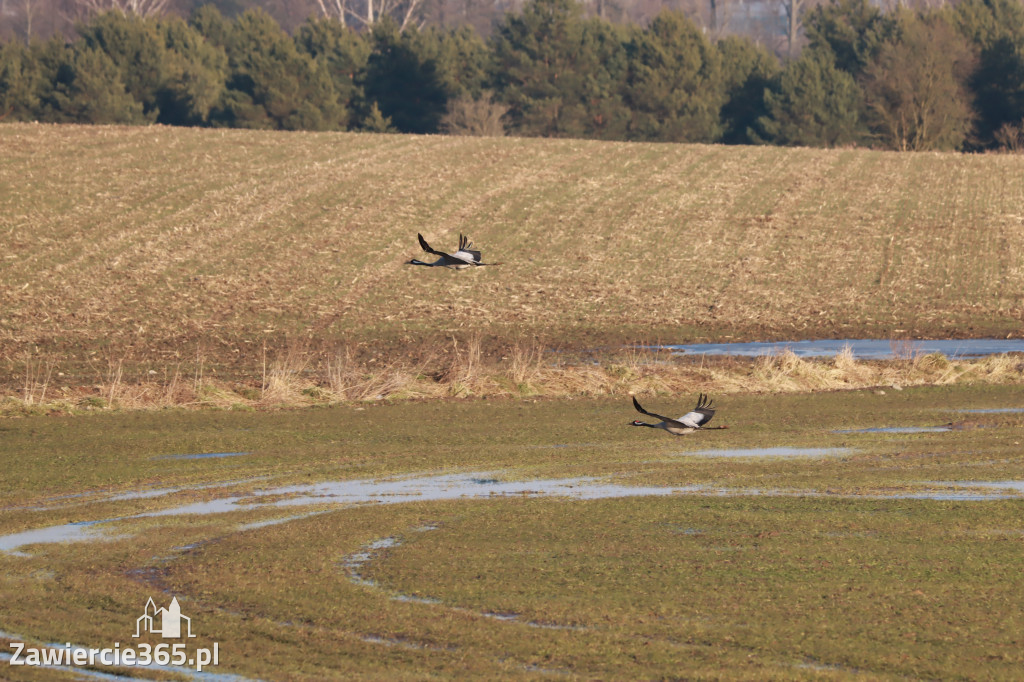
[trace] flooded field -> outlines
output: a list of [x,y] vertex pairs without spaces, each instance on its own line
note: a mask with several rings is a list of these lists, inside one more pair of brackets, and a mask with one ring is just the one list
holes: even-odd
[[[7,421],[2,434],[12,458],[3,472],[0,523],[0,641],[9,658],[14,643],[45,648],[138,646],[132,634],[146,601],[179,602],[197,636],[187,648],[220,646],[216,668],[87,666],[89,677],[172,675],[185,680],[374,679],[439,671],[447,678],[562,676],[621,678],[642,675],[703,677],[728,669],[776,679],[819,679],[823,670],[855,670],[874,678],[1012,675],[1024,588],[1017,566],[1024,555],[1024,417],[1012,387],[955,387],[804,395],[719,397],[717,419],[731,428],[676,437],[631,430],[632,405],[626,400],[522,401],[455,401],[264,413],[166,413]],[[54,665],[38,679],[66,679],[71,672]],[[978,592],[1011,608],[994,611]],[[957,641],[957,657],[943,643]]]
[[726,355],[748,357],[775,355],[791,352],[799,357],[831,357],[848,349],[855,360],[887,360],[939,353],[950,358],[977,358],[1008,353],[1024,353],[1024,339],[902,340],[856,339],[823,339],[776,342],[755,342],[684,344],[671,344],[660,346],[677,353],[701,355]]
[[[572,500],[589,500],[625,497],[674,496],[685,495],[738,497],[759,496],[833,497],[844,498],[964,500],[980,501],[1024,497],[1024,480],[944,482],[918,482],[907,485],[905,489],[879,492],[841,493],[820,490],[737,488],[727,488],[704,485],[666,487],[617,485],[587,478],[502,481],[495,477],[509,474],[501,472],[468,472],[456,474],[418,476],[398,479],[333,481],[309,485],[269,488],[242,496],[230,496],[125,517],[80,521],[0,536],[0,551],[17,556],[28,556],[27,547],[52,543],[120,540],[127,536],[119,531],[106,532],[110,526],[132,519],[151,517],[203,516],[261,509],[299,506],[393,504],[447,500],[492,499],[504,497],[560,497]],[[686,454],[701,457],[821,457],[851,454],[854,450],[842,448],[826,449],[751,448],[747,449],[698,451]],[[238,525],[241,531],[303,519],[315,512]],[[126,492],[120,499],[130,499],[134,494]],[[917,433],[922,431],[908,430],[904,433]]]

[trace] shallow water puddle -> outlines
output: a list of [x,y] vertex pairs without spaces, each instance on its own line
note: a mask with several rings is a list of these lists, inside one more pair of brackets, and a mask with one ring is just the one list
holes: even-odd
[[417,651],[427,650],[432,651],[452,652],[458,651],[458,647],[448,646],[438,646],[425,644],[406,639],[394,637],[383,637],[376,635],[364,635],[359,638],[366,643],[377,644]]
[[[370,479],[338,481],[263,489],[244,495],[235,495],[122,517],[36,529],[0,537],[0,552],[11,553],[23,546],[44,543],[113,539],[98,533],[91,526],[139,518],[196,514],[205,515],[268,508],[279,508],[320,504],[343,505],[372,504],[392,504],[411,501],[428,501],[509,496],[565,496],[580,499],[595,499],[612,497],[662,495],[700,491],[700,487],[636,487],[596,482],[590,478],[541,480],[513,482],[499,480],[494,473],[468,473],[379,480]],[[221,487],[229,484],[208,484],[194,489]],[[121,499],[128,499],[136,493],[126,493]],[[254,524],[269,525],[276,521],[265,521]],[[182,489],[165,489],[168,494]]]
[[1024,407],[1013,407],[1011,408],[970,408],[958,409],[954,411],[965,413],[987,414],[1010,413],[1024,413]]
[[1004,481],[965,481],[939,482],[934,485],[947,486],[961,488],[985,488],[1024,493],[1024,480],[1006,480]]
[[[179,487],[162,488],[152,487],[115,493],[99,490],[91,490],[78,493],[51,497],[44,500],[42,505],[2,507],[0,510],[10,510],[45,511],[62,508],[102,502],[112,502],[156,498],[184,491],[192,491],[222,487],[231,487],[256,481],[265,480],[267,476],[259,476],[254,478],[240,479],[204,484],[196,484]],[[55,501],[58,504],[47,504]]]
[[493,473],[463,473],[410,478],[382,479],[361,479],[286,486],[261,490],[246,496],[235,496],[147,513],[138,516],[158,516],[219,513],[265,507],[282,507],[327,504],[349,505],[370,503],[389,504],[411,501],[430,501],[501,496],[565,496],[581,499],[672,494],[676,492],[696,492],[699,488],[637,487],[597,482],[591,478],[557,479],[542,479],[530,481],[502,481]]
[[267,527],[306,518],[327,512],[311,512],[304,514],[299,514],[282,517],[272,518],[264,520],[237,525],[237,531],[244,531]]
[[915,340],[840,339],[836,340],[812,340],[776,342],[722,343],[665,345],[659,347],[683,354],[697,354],[754,357],[766,355],[779,355],[788,351],[800,357],[831,357],[850,349],[855,359],[862,360],[874,359],[878,360],[936,353],[940,353],[951,358],[976,358],[1007,353],[1024,353],[1024,340],[1016,339]]
[[[394,504],[413,501],[496,498],[514,496],[533,497],[550,496],[584,500],[640,496],[693,495],[733,496],[798,496],[897,499],[998,499],[1022,495],[1016,482],[970,484],[976,492],[962,493],[965,483],[919,483],[928,489],[917,491],[908,489],[882,494],[837,494],[813,490],[737,488],[731,489],[699,485],[677,486],[634,486],[606,483],[594,478],[542,479],[527,481],[502,481],[496,472],[473,472],[377,480],[363,479],[283,486],[122,517],[66,524],[0,536],[0,552],[23,555],[17,548],[33,544],[76,541],[116,539],[103,534],[99,526],[133,519],[197,514],[202,515],[314,505]],[[716,457],[813,457],[845,455],[853,450],[845,448],[769,448],[765,449],[715,450],[698,451],[680,454]],[[240,530],[286,522],[304,515],[240,525]],[[936,486],[958,489],[936,492]],[[213,484],[196,487],[222,487],[226,484]]]
[[[927,482],[918,484],[929,488],[918,492],[904,491],[892,497],[903,499],[954,501],[988,501],[1004,499],[1020,499],[1024,494],[1024,480],[1006,480],[1004,481],[947,481]],[[937,491],[936,488],[945,488]]]
[[0,552],[5,552],[15,556],[28,557],[28,553],[17,551],[17,548],[31,544],[99,540],[114,540],[124,536],[109,535],[102,529],[96,526],[114,521],[117,519],[105,519],[101,520],[78,522],[44,528],[25,531],[4,536],[0,536]]

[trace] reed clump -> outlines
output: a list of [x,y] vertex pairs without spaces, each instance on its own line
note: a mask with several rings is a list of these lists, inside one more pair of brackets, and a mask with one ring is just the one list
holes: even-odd
[[1024,357],[1000,354],[979,359],[951,359],[939,354],[913,355],[886,361],[858,361],[848,347],[832,358],[804,359],[790,352],[747,360],[724,358],[711,360],[674,357],[663,352],[629,349],[602,357],[566,357],[529,342],[514,342],[501,357],[487,356],[480,338],[470,338],[412,359],[361,358],[349,347],[323,353],[296,346],[266,357],[262,376],[230,381],[178,365],[163,372],[149,371],[148,379],[125,381],[120,363],[111,363],[109,371],[86,387],[53,386],[52,378],[58,374],[56,363],[33,360],[25,365],[23,384],[0,395],[0,414],[10,416],[54,412],[71,413],[102,409],[130,410],[187,407],[269,409],[350,402],[420,399],[606,396],[639,394],[746,393],[783,393],[845,390],[884,386],[942,385],[959,383],[1024,384]]

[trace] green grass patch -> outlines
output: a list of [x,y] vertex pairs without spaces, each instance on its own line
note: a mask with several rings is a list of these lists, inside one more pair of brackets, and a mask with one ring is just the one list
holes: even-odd
[[[731,427],[682,437],[627,426],[636,414],[625,399],[410,402],[270,412],[188,411],[105,413],[75,418],[31,417],[3,422],[0,533],[115,517],[105,541],[24,546],[28,556],[0,554],[1,630],[31,639],[101,647],[129,640],[145,600],[178,597],[203,646],[221,643],[221,670],[263,679],[514,678],[565,674],[584,678],[692,677],[780,679],[1012,678],[1020,664],[1024,530],[1021,499],[980,501],[904,499],[899,494],[925,491],[942,481],[1021,480],[1022,413],[966,413],[962,409],[1021,407],[1013,387],[954,387],[725,398],[713,423]],[[143,513],[291,484],[392,475],[482,471],[505,480],[582,477],[625,484],[725,488],[734,493],[582,500],[512,497],[346,507],[261,507],[205,516],[134,516]],[[707,457],[702,449],[847,447],[845,454],[808,458]],[[932,426],[952,423],[954,430],[919,434],[841,433],[836,430],[883,426]],[[112,493],[176,487],[178,492],[142,499],[110,499]],[[243,457],[173,460],[166,455],[248,451]],[[247,530],[242,525],[312,513],[316,514]],[[38,673],[37,679],[61,679],[62,673]]]

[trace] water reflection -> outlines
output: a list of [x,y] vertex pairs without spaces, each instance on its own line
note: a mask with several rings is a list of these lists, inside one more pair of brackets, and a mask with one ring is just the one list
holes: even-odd
[[[682,495],[832,497],[851,499],[954,499],[987,500],[1024,496],[1024,481],[920,483],[894,492],[855,494],[833,493],[816,490],[737,488],[701,485],[671,486],[634,486],[609,483],[592,478],[542,479],[527,481],[502,481],[500,472],[475,472],[377,480],[371,479],[333,481],[311,484],[283,486],[122,517],[59,525],[0,536],[0,552],[24,556],[18,549],[28,545],[60,542],[115,539],[103,533],[103,527],[114,522],[140,518],[189,515],[204,515],[299,506],[322,505],[392,504],[440,500],[554,496],[585,500],[625,497]],[[709,450],[684,454],[717,457],[812,457],[844,455],[853,451],[847,448],[769,448],[744,450]],[[241,525],[242,529],[257,528],[275,521]],[[304,517],[297,515],[276,521],[282,523]]]
[[986,414],[1011,413],[1024,413],[1024,407],[1015,407],[1011,408],[984,408],[962,409],[956,409],[957,412],[967,413]]
[[800,357],[832,357],[849,347],[855,359],[862,360],[894,359],[934,353],[940,353],[951,358],[976,358],[1007,353],[1024,353],[1024,340],[1014,339],[915,340],[840,339],[836,340],[814,340],[774,342],[722,343],[664,345],[660,347],[679,353],[754,357],[765,355],[777,355],[789,351]]

